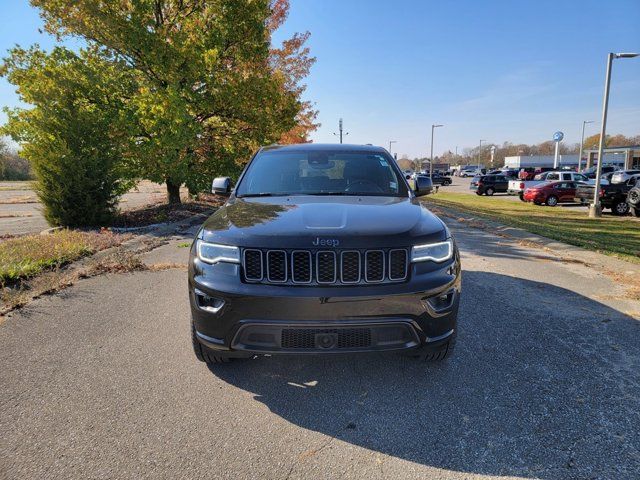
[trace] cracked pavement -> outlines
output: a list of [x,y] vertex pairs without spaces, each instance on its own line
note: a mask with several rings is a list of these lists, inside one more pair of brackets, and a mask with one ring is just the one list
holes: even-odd
[[[588,264],[564,261],[508,235],[498,235],[446,218],[463,254],[463,288],[457,349],[451,361],[429,365],[396,355],[260,358],[209,368],[195,359],[190,346],[186,270],[174,269],[102,276],[83,280],[58,295],[43,297],[5,319],[0,326],[0,478],[360,478],[539,478],[543,479],[638,478],[640,458],[640,302],[625,297],[625,289],[590,260]],[[186,261],[188,249],[181,246],[189,236],[177,236],[142,257],[148,263],[177,263]]]

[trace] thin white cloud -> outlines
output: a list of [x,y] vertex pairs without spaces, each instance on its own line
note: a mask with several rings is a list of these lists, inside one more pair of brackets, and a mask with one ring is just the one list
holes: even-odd
[[458,115],[465,112],[471,114],[482,112],[493,112],[507,108],[512,110],[520,103],[541,95],[547,95],[557,89],[558,84],[549,82],[544,77],[544,72],[549,66],[539,64],[519,69],[497,77],[493,85],[479,96],[460,101],[452,105],[449,110],[453,113]]

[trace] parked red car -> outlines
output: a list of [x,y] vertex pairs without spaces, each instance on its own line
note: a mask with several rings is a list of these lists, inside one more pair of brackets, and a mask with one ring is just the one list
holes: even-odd
[[527,181],[529,180],[533,180],[535,176],[541,173],[554,170],[554,168],[550,167],[526,167],[521,169],[518,175],[518,179]]
[[555,206],[559,203],[573,203],[576,191],[576,182],[566,181],[557,181],[555,182],[547,182],[539,184],[525,190],[523,196],[523,200],[527,202],[532,202],[537,205],[544,204],[548,206]]

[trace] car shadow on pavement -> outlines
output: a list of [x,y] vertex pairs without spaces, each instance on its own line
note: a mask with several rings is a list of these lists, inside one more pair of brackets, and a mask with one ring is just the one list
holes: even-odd
[[297,426],[321,433],[348,443],[419,464],[471,474],[506,475],[552,479],[581,478],[633,478],[640,468],[640,321],[564,288],[482,271],[464,271],[457,350],[451,359],[438,364],[428,364],[398,355],[290,357],[262,357],[211,368],[212,373],[224,381],[249,392],[275,414]]

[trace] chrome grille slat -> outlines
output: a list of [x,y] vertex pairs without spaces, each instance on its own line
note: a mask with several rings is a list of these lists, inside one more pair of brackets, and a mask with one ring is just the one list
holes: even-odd
[[388,252],[388,278],[393,281],[400,281],[405,279],[407,275],[408,265],[408,253],[406,249],[393,249]]
[[335,283],[337,279],[337,257],[335,251],[330,251],[324,250],[316,253],[316,278],[317,282],[322,284]]
[[409,269],[409,261],[408,248],[332,250],[298,249],[270,249],[248,248],[243,250],[242,261],[242,271],[247,282],[257,283],[300,285],[363,285],[400,282],[408,279]]
[[252,249],[246,249],[243,253],[243,264],[245,279],[254,282],[258,282],[263,280],[264,276],[262,253],[260,250]]
[[302,250],[295,250],[291,252],[291,278],[294,283],[311,283],[312,279],[312,255],[310,251]]
[[379,283],[384,281],[385,277],[385,267],[384,252],[381,250],[367,250],[365,254],[365,281],[369,283]]
[[[347,251],[342,251],[340,257],[340,263],[341,283],[359,283],[361,279],[361,259],[360,252],[356,250],[349,250]],[[352,264],[355,259],[356,263]]]
[[273,283],[283,283],[287,281],[287,253],[283,250],[269,250],[266,255],[267,259],[267,279]]

